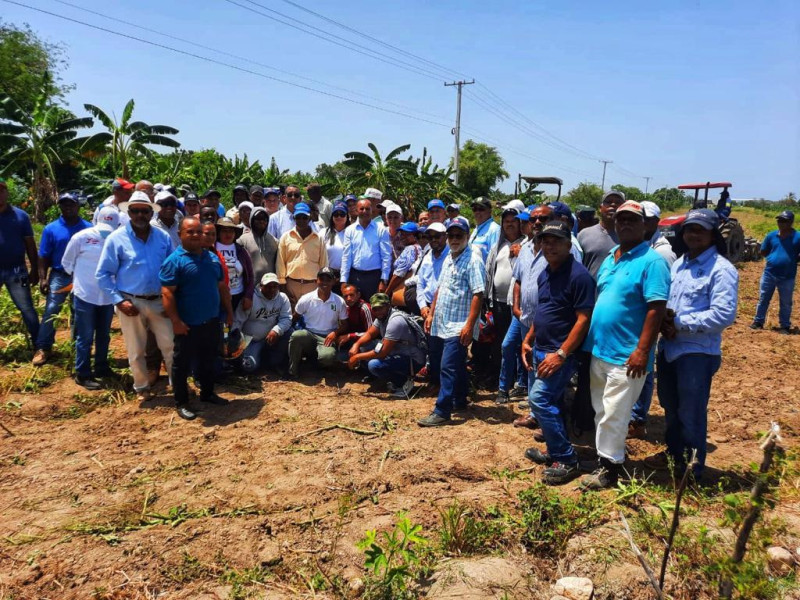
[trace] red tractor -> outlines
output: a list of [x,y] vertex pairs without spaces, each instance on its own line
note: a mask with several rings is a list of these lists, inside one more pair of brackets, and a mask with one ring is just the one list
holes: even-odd
[[[720,231],[727,247],[727,258],[733,263],[748,260],[758,260],[760,245],[757,240],[745,237],[744,231],[738,220],[730,216],[731,210],[728,188],[732,187],[731,182],[707,182],[678,185],[678,189],[685,190],[694,190],[694,197],[692,208],[708,208],[708,195],[710,189],[723,189],[716,205],[713,209],[720,217]],[[687,215],[683,214],[664,218],[658,223],[663,236],[669,240],[676,254],[680,256],[686,251],[686,247],[678,232]],[[704,190],[704,194],[700,198],[700,190]]]

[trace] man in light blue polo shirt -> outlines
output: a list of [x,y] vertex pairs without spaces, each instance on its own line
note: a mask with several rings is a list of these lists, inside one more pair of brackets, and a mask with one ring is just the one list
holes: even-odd
[[469,245],[473,252],[477,254],[485,264],[487,260],[489,252],[497,243],[498,238],[500,234],[500,225],[492,219],[492,208],[491,199],[484,197],[477,197],[471,204],[476,224],[476,226],[469,238]]
[[358,288],[363,298],[368,298],[376,293],[385,291],[391,274],[392,258],[392,247],[388,228],[372,218],[372,205],[369,199],[360,199],[357,206],[358,214],[358,221],[350,225],[345,230],[340,279],[341,284],[350,283]]
[[583,347],[592,354],[590,370],[592,405],[595,411],[596,445],[599,461],[598,468],[582,482],[584,489],[601,489],[615,486],[625,458],[625,445],[632,408],[644,385],[646,373],[653,369],[654,355],[653,350],[665,311],[669,294],[670,274],[666,261],[644,241],[644,211],[640,204],[629,200],[616,209],[615,227],[619,242],[602,263],[597,275],[598,296],[589,332]]

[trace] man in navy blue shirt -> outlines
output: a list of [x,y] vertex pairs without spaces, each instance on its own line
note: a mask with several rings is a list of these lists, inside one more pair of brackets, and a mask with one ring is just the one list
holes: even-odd
[[[39,320],[32,301],[30,286],[38,284],[38,257],[30,219],[25,211],[8,204],[8,188],[5,180],[0,177],[0,286],[5,285],[13,302],[20,312],[33,344],[37,340],[39,329]],[[26,254],[31,266],[31,271],[29,275],[25,262]]]
[[161,281],[164,310],[171,322],[174,335],[174,352],[172,364],[172,381],[177,410],[180,417],[190,421],[197,416],[188,406],[188,388],[187,379],[193,360],[197,363],[196,372],[201,390],[200,401],[221,405],[228,404],[227,400],[214,393],[214,368],[219,344],[221,327],[219,321],[220,305],[224,306],[229,327],[232,323],[231,301],[220,261],[216,255],[203,248],[203,234],[201,222],[197,218],[187,217],[181,222],[180,231],[181,246],[168,256],[162,265],[159,275]]
[[33,366],[43,365],[48,359],[55,340],[55,320],[69,294],[72,278],[63,268],[61,261],[69,241],[79,231],[91,227],[91,223],[81,218],[77,198],[70,194],[64,194],[59,197],[58,205],[62,215],[44,228],[40,241],[39,252],[39,285],[41,293],[47,297],[45,310],[35,344],[36,350],[33,359]]
[[571,231],[564,222],[552,221],[546,224],[539,235],[542,253],[548,264],[538,278],[538,303],[533,321],[522,347],[523,359],[528,370],[536,370],[536,377],[529,394],[530,405],[544,435],[547,451],[543,452],[533,446],[525,452],[526,457],[540,464],[548,465],[543,474],[543,481],[551,485],[564,484],[579,475],[578,457],[568,438],[561,405],[564,392],[576,368],[577,363],[573,353],[578,350],[588,331],[596,293],[596,285],[589,271],[571,255]]
[[800,233],[793,228],[794,214],[787,209],[777,216],[778,230],[770,232],[763,241],[760,254],[766,258],[766,263],[760,284],[760,295],[756,313],[751,329],[762,329],[766,318],[768,308],[777,287],[779,298],[779,331],[782,335],[791,333],[791,322],[792,301],[797,270],[797,264],[800,259]]

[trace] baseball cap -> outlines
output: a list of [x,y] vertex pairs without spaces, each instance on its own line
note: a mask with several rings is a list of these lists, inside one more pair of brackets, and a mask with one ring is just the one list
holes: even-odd
[[604,194],[602,198],[602,202],[605,202],[605,200],[613,196],[616,196],[622,199],[623,202],[627,201],[624,192],[616,190],[610,190]]
[[794,220],[794,215],[793,211],[785,210],[776,216],[777,221],[778,220],[787,220],[791,222],[795,221]]
[[167,191],[160,191],[155,197],[155,202],[160,205],[168,203],[171,199],[177,206],[177,198],[171,193]]
[[69,202],[78,203],[77,199],[73,194],[69,193],[64,193],[59,196],[58,200],[58,204],[60,204],[64,202]]
[[327,266],[320,269],[317,274],[317,278],[324,277],[329,277],[333,279],[335,279],[335,275],[333,270],[329,267],[328,268]]
[[356,202],[358,199],[356,195],[354,194],[347,194],[344,199],[345,203],[349,203],[351,201]]
[[445,223],[446,230],[455,227],[460,229],[468,233],[470,231],[470,227],[469,223],[465,217],[459,216],[451,219],[448,219]]
[[147,205],[155,212],[159,212],[160,206],[151,202],[147,194],[141,191],[135,191],[131,196],[129,200],[119,204],[119,210],[122,212],[127,213],[129,208],[134,205]]
[[401,207],[395,203],[394,202],[390,202],[385,204],[386,214],[393,213],[397,213],[403,216],[403,212]]
[[221,198],[221,195],[219,191],[213,188],[209,188],[201,197],[203,198],[207,198],[212,196],[216,196],[217,198]]
[[525,209],[525,205],[521,200],[517,199],[513,199],[506,204],[502,207],[504,212],[510,209],[516,210],[517,212],[521,212]]
[[271,187],[265,187],[264,189],[263,187],[263,192],[264,196],[266,196],[272,194],[280,196],[280,192],[277,188]]
[[122,189],[127,190],[133,190],[135,186],[131,182],[121,178],[116,178],[112,183],[112,190],[118,190]]
[[103,206],[98,212],[96,228],[101,231],[114,231],[119,225],[119,210],[113,206]]
[[446,206],[447,211],[448,210],[453,210],[460,211],[461,205],[456,203],[451,203]]
[[482,207],[491,208],[492,204],[490,199],[485,197],[478,197],[471,201],[471,207],[481,206]]
[[379,202],[382,198],[382,192],[375,188],[370,187],[365,190],[364,194],[360,195],[360,199],[378,200]]
[[302,202],[295,204],[294,213],[293,213],[296,217],[299,213],[299,215],[305,215],[310,216],[311,212],[310,207],[307,203]]
[[643,209],[645,218],[661,218],[661,210],[658,205],[651,201],[643,201],[640,203]]
[[616,209],[616,214],[624,212],[630,212],[644,218],[644,211],[642,205],[639,203],[634,201],[628,200]]
[[247,187],[243,184],[239,184],[235,186],[233,190],[233,194],[234,194],[238,191],[242,191],[247,194],[249,192],[248,191]]
[[530,212],[526,209],[518,214],[517,217],[521,222],[528,222],[530,219]]
[[244,209],[248,208],[252,211],[255,207],[255,206],[252,202],[248,201],[244,201],[240,203],[238,208],[240,212]]
[[259,284],[263,286],[272,283],[279,283],[278,276],[274,273],[267,273],[262,276]]
[[259,194],[263,196],[264,194],[264,188],[258,185],[254,185],[250,187],[249,192],[250,195],[255,194]]
[[693,209],[688,212],[682,226],[684,227],[693,224],[699,225],[707,230],[717,230],[719,223],[719,217],[715,211],[708,209]]
[[552,210],[555,215],[561,217],[561,216],[572,217],[572,212],[569,206],[563,202],[558,201],[547,204]]
[[399,231],[411,233],[419,233],[420,229],[416,223],[412,222],[405,222],[399,227]]
[[191,202],[198,202],[199,204],[199,200],[197,196],[194,192],[187,192],[183,199],[184,204]]
[[344,202],[339,201],[334,204],[331,214],[339,212],[343,212],[348,215],[348,211],[347,204]]
[[584,215],[588,216],[596,214],[596,209],[590,206],[582,205],[577,207],[576,211],[575,211],[577,215]]
[[384,293],[376,293],[371,296],[369,303],[372,308],[378,308],[386,306],[390,306],[390,299],[388,295]]
[[544,236],[551,236],[566,239],[571,239],[571,231],[569,227],[566,223],[559,221],[551,221],[546,224],[538,235],[538,239]]
[[431,232],[442,233],[446,233],[446,228],[444,224],[439,222],[434,222],[427,226],[426,230],[429,234]]
[[427,206],[428,210],[429,210],[435,207],[445,209],[445,206],[443,202],[439,199],[432,199],[428,202]]

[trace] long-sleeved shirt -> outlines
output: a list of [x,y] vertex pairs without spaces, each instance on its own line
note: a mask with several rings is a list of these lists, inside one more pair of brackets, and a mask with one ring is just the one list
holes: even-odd
[[250,310],[245,311],[241,302],[237,308],[234,323],[234,328],[240,328],[243,334],[251,336],[256,340],[263,341],[272,330],[280,336],[284,335],[291,327],[291,307],[288,297],[283,292],[279,292],[273,299],[267,299],[258,288],[253,295],[253,302]]
[[85,302],[99,306],[109,305],[113,302],[108,295],[100,289],[98,280],[95,275],[105,242],[103,235],[94,227],[90,227],[79,232],[70,239],[61,261],[64,270],[73,276],[73,294]]
[[721,332],[734,323],[738,299],[738,272],[728,260],[720,255],[713,246],[691,261],[686,253],[674,263],[671,270],[672,279],[667,307],[675,312],[674,324],[678,334],[673,340],[662,339],[661,349],[667,361],[671,362],[682,355],[690,353],[699,353],[715,355],[721,355]]
[[538,278],[547,266],[547,262],[541,252],[535,253],[533,242],[523,244],[513,270],[512,282],[517,280],[520,284],[520,321],[527,329],[532,325],[538,303]]
[[[286,233],[295,227],[294,214],[284,206],[275,213],[270,216],[267,231],[278,241]],[[318,232],[318,227],[316,222],[311,222],[310,225],[313,231]]]
[[393,252],[388,228],[372,220],[365,229],[358,221],[345,229],[344,251],[342,255],[341,282],[347,282],[351,269],[363,271],[381,270],[381,280],[388,281],[391,271]]
[[121,293],[148,296],[161,294],[160,268],[163,261],[172,251],[171,241],[168,235],[159,229],[151,227],[146,242],[136,236],[129,222],[110,234],[103,249],[96,273],[100,288],[110,296],[114,305],[125,300]]
[[278,244],[277,267],[277,275],[280,283],[285,284],[287,278],[310,281],[315,280],[320,269],[327,266],[327,252],[324,243],[317,233],[312,231],[306,238],[302,238],[296,229],[292,229],[282,236]]
[[265,273],[276,273],[276,262],[277,258],[278,242],[269,232],[265,231],[263,235],[257,239],[253,230],[243,234],[236,243],[246,250],[250,256],[254,274],[254,280],[257,287]]
[[473,252],[478,254],[484,264],[486,263],[489,252],[496,245],[501,229],[498,223],[491,219],[487,219],[473,230],[469,239],[469,244]]
[[[459,256],[454,259],[452,253],[445,259],[442,270],[431,330],[431,335],[445,339],[459,336],[469,317],[473,295],[484,292],[486,275],[483,261],[479,258],[479,254],[466,249]],[[478,324],[476,320],[473,335],[477,335]]]
[[438,257],[435,256],[433,251],[428,252],[423,259],[417,272],[417,293],[416,297],[417,303],[420,308],[424,308],[430,306],[433,300],[435,293],[438,288],[443,264],[449,253],[449,246],[446,245]]

